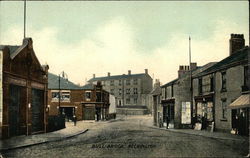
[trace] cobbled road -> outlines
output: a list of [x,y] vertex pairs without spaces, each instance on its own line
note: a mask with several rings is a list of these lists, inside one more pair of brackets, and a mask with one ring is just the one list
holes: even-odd
[[146,116],[141,116],[125,117],[109,122],[100,122],[92,123],[92,126],[89,125],[89,131],[85,133],[72,138],[61,141],[38,145],[20,149],[12,150],[5,153],[2,153],[4,158],[13,157],[28,158],[32,157],[59,158],[96,157],[120,157],[176,157],[243,157],[248,147],[246,144],[227,140],[226,142],[218,139],[213,139],[200,136],[179,133],[163,130],[156,129],[149,126],[152,122],[152,117]]

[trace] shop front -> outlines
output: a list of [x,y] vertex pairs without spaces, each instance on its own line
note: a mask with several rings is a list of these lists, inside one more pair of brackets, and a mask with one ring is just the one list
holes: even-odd
[[196,123],[200,123],[202,129],[206,129],[210,130],[214,125],[214,108],[213,95],[204,95],[206,96],[201,96],[195,97],[195,107],[194,114],[195,118],[194,122]]
[[244,94],[242,95],[229,105],[229,109],[233,110],[232,111],[232,133],[247,136],[249,136],[249,117],[250,109],[249,111],[250,105],[250,94]]
[[174,118],[175,116],[174,111],[175,113],[174,107],[175,109],[174,105],[175,101],[174,99],[169,99],[167,100],[162,100],[163,112],[162,120],[163,122],[163,126],[167,128],[174,128],[174,121],[175,123]]

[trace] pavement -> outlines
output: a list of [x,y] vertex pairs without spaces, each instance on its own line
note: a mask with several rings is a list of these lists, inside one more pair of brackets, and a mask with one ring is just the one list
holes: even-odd
[[0,140],[0,152],[3,151],[20,148],[27,147],[35,145],[42,144],[50,142],[59,141],[79,135],[88,131],[89,127],[96,126],[100,123],[110,123],[114,122],[121,121],[124,119],[138,119],[138,123],[142,125],[144,125],[157,130],[167,130],[167,131],[180,133],[201,136],[215,139],[228,140],[241,141],[245,141],[249,139],[249,137],[240,136],[222,132],[212,132],[203,130],[183,129],[172,129],[160,128],[156,126],[153,126],[152,119],[151,115],[146,116],[147,117],[149,117],[147,119],[139,119],[142,117],[146,118],[145,117],[145,114],[144,116],[128,116],[130,117],[124,116],[118,117],[116,120],[104,121],[97,122],[93,121],[78,121],[76,126],[75,127],[73,122],[66,122],[66,128],[56,131],[48,133],[39,134],[26,136],[24,136],[26,135],[13,137],[5,140]]
[[80,121],[78,121],[76,126],[75,127],[73,122],[65,122],[66,128],[56,131],[52,132],[39,134],[33,135],[27,135],[29,136],[24,135],[13,137],[4,140],[0,140],[0,152],[3,151],[20,148],[27,147],[35,145],[42,144],[55,141],[59,141],[76,136],[80,134],[84,133],[88,131],[88,128],[84,126],[87,122],[88,124],[93,122],[95,121],[90,122]]

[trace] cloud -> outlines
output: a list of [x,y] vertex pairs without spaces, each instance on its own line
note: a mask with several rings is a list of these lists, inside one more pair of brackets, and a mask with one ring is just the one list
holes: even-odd
[[[184,32],[180,32],[169,35],[171,39],[170,42],[166,43],[161,47],[155,49],[149,52],[142,52],[135,48],[138,48],[135,41],[135,32],[132,26],[130,26],[122,17],[114,17],[114,18],[100,26],[92,34],[76,43],[72,44],[65,44],[61,43],[57,36],[60,32],[57,28],[50,27],[39,30],[32,28],[28,29],[28,35],[32,35],[34,47],[34,49],[41,64],[48,63],[50,67],[50,72],[58,74],[64,70],[68,75],[70,80],[76,83],[84,84],[86,78],[90,79],[94,73],[98,76],[106,76],[107,72],[111,72],[111,75],[117,75],[125,73],[130,70],[134,73],[143,73],[146,68],[148,69],[151,76],[155,78],[159,78],[163,84],[176,78],[179,65],[183,65],[188,64],[189,57],[188,52],[189,48],[188,43],[188,34]],[[198,37],[192,36],[192,61],[202,65],[212,61],[218,61],[228,56],[229,52],[229,43],[228,41],[231,33],[242,33],[245,35],[246,43],[248,43],[248,39],[247,26],[240,26],[231,22],[221,20],[217,22],[214,31],[211,35],[211,38],[203,40],[198,40]],[[3,34],[3,39],[2,44],[21,44],[22,32],[22,27],[12,27]]]

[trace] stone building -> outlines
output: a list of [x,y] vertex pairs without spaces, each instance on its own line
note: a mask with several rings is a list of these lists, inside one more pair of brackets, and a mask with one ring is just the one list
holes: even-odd
[[105,90],[111,93],[110,94],[115,96],[115,98],[117,106],[117,113],[136,114],[144,114],[150,108],[146,107],[149,106],[149,95],[152,90],[152,79],[148,73],[148,69],[145,69],[145,73],[137,74],[131,74],[131,73],[130,69],[127,74],[111,76],[109,72],[106,77],[96,77],[94,73],[92,80],[91,78],[88,83],[97,83],[97,81],[101,81],[104,90]]
[[42,66],[37,58],[33,49],[33,42],[31,38],[25,38],[21,46],[0,45],[0,50],[0,116],[0,138],[7,138],[12,136],[23,135],[28,135],[47,131],[47,85],[48,77],[47,79],[48,69],[49,69],[48,65]]
[[99,82],[98,80],[97,85],[93,84],[88,84],[82,87],[83,91],[83,100],[79,103],[81,110],[79,110],[79,114],[82,110],[82,119],[85,120],[97,120],[95,121],[102,120],[106,120],[109,113],[110,100],[109,99],[109,92],[105,91],[102,86],[100,80]]
[[[59,89],[59,75],[54,75],[56,74],[49,73],[48,76],[48,95],[49,115],[51,116],[55,116],[60,114],[60,112],[65,116],[66,120],[72,120],[74,115],[79,113],[77,112],[80,108],[76,103],[76,102],[80,102],[83,100],[83,96],[84,94],[82,88],[65,78],[61,77],[60,78],[60,90]],[[78,116],[77,114],[77,119],[81,121],[82,115],[80,112]],[[59,95],[61,99],[59,103]],[[60,96],[59,93],[59,91],[60,92]]]
[[214,121],[215,129],[225,131],[230,131],[235,128],[237,124],[235,120],[237,115],[243,115],[244,117],[242,122],[240,123],[242,128],[244,128],[244,133],[248,133],[248,129],[249,109],[250,105],[249,100],[249,59],[250,51],[249,47],[245,47],[245,43],[244,36],[236,34],[231,34],[229,56],[211,67],[205,71],[194,76],[193,83],[193,93],[195,106],[194,115],[197,119],[197,121],[203,116],[206,120],[206,124],[211,126]]
[[157,79],[156,78],[152,92],[150,94],[150,100],[151,100],[150,104],[152,104],[152,108],[153,122],[154,125],[157,126],[159,125],[159,113],[162,113],[161,107],[160,109],[161,97],[160,99],[161,95],[161,84],[159,80]]
[[194,75],[205,70],[214,64],[215,63],[209,63],[201,67],[198,67],[196,63],[191,63],[191,70],[190,72],[190,67],[188,66],[183,65],[179,66],[178,74],[178,78],[161,86],[161,99],[162,113],[159,113],[160,116],[157,116],[162,118],[163,123],[165,127],[168,118],[169,121],[169,128],[182,128],[191,127],[192,121],[191,110],[192,112],[192,104],[191,99],[192,101],[191,88],[191,78],[190,74]]

